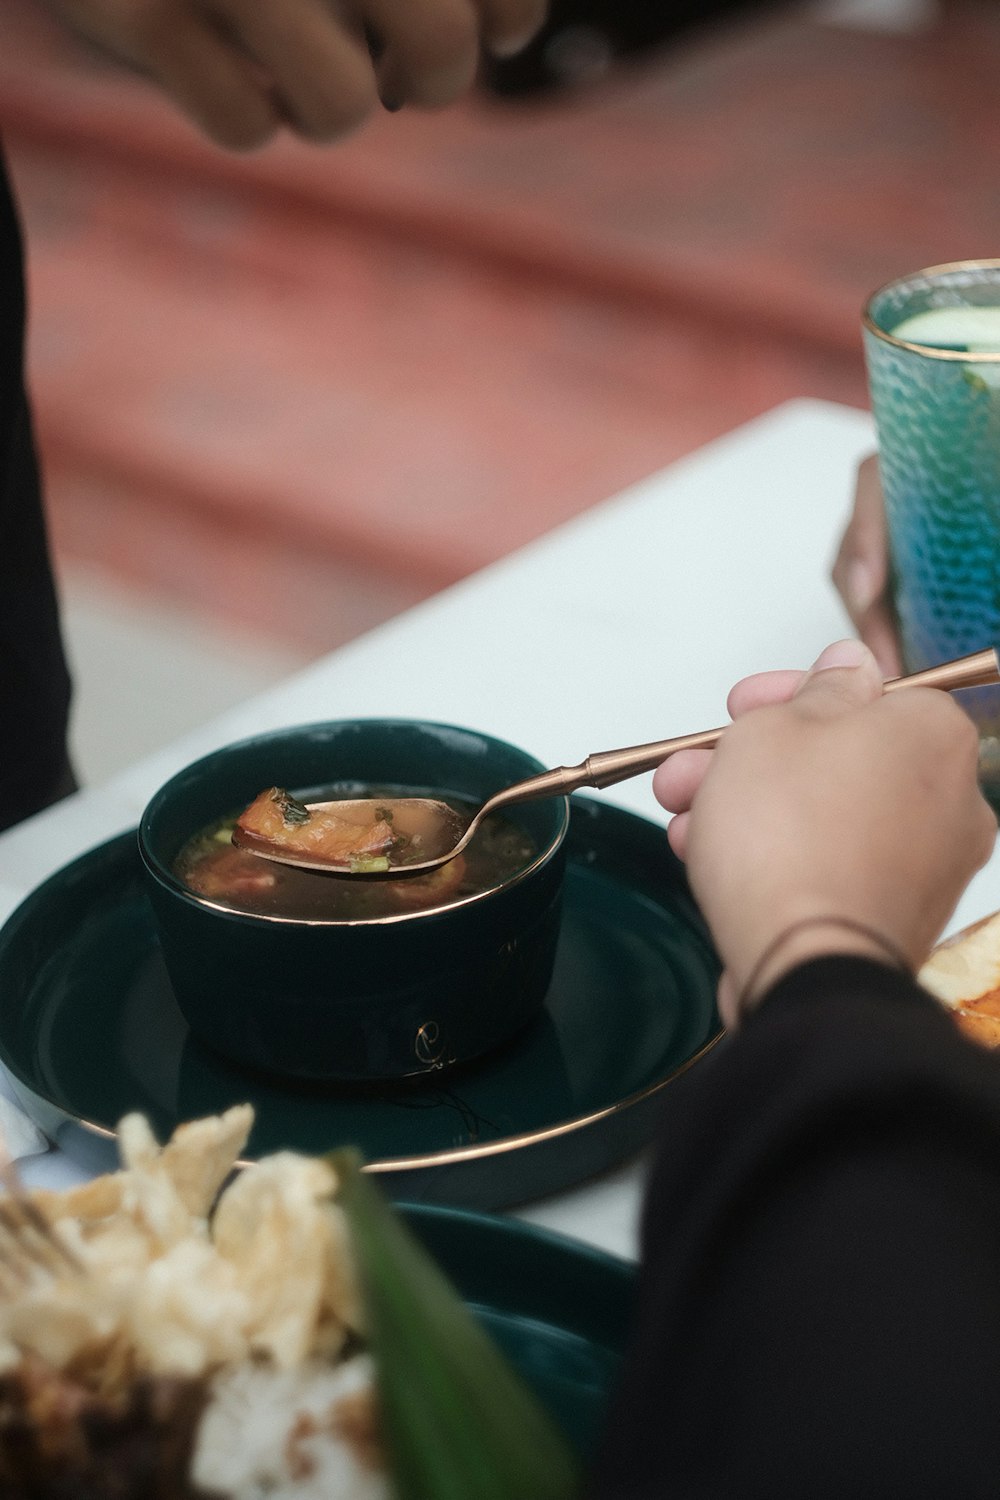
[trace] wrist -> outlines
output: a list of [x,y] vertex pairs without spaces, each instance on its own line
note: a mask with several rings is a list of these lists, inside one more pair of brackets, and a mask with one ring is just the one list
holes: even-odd
[[743,976],[736,975],[727,996],[720,996],[720,1013],[727,1030],[734,1030],[785,973],[812,958],[833,954],[842,954],[873,959],[912,975],[913,966],[895,942],[877,929],[851,917],[829,914],[801,918],[782,929],[766,944]]

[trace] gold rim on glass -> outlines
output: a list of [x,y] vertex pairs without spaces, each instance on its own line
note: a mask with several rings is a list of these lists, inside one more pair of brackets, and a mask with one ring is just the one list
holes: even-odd
[[1000,272],[1000,259],[960,261],[933,266],[895,278],[876,289],[867,300],[862,313],[863,327],[875,337],[891,346],[929,358],[942,360],[946,362],[996,364],[1000,363],[1000,352],[977,352],[942,349],[901,339],[881,328],[872,316],[872,308],[877,299],[894,288],[922,278],[931,279],[951,273],[976,270]]

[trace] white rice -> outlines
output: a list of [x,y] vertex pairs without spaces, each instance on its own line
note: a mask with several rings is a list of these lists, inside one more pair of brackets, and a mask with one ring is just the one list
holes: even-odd
[[343,1403],[372,1390],[372,1364],[368,1355],[359,1355],[337,1366],[316,1360],[291,1369],[249,1364],[223,1370],[212,1382],[210,1401],[200,1423],[191,1475],[195,1484],[238,1500],[390,1500],[391,1489],[384,1470],[372,1468],[369,1455],[359,1451],[337,1432],[337,1414]]

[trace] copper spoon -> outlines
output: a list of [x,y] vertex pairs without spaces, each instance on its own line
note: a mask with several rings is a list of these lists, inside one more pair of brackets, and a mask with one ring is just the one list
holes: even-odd
[[[522,802],[546,796],[569,794],[585,787],[601,789],[654,769],[669,756],[684,749],[713,747],[725,731],[724,727],[616,750],[594,753],[578,765],[548,770],[512,785],[491,796],[467,823],[464,815],[444,802],[426,798],[377,798],[307,803],[308,812],[335,810],[338,816],[367,828],[388,810],[394,831],[402,835],[411,855],[417,837],[422,858],[395,862],[390,856],[349,862],[317,858],[314,850],[303,854],[237,827],[233,834],[233,844],[272,861],[333,874],[391,877],[409,876],[435,870],[463,851],[488,815]],[[1000,658],[995,648],[989,649],[884,683],[886,693],[901,687],[930,687],[948,691],[1000,684]]]

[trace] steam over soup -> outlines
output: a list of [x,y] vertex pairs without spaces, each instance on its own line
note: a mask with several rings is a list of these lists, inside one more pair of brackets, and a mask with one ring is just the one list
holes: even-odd
[[[373,880],[307,870],[266,860],[232,845],[232,832],[242,814],[232,814],[204,828],[185,844],[173,865],[174,873],[193,892],[237,912],[297,919],[362,920],[402,914],[456,901],[496,888],[528,866],[539,852],[531,835],[505,817],[495,814],[488,817],[461,855],[425,875]],[[416,795],[413,789],[383,786],[362,791],[335,789],[309,795],[310,800],[332,800],[338,796],[401,797]],[[471,820],[477,806],[452,797],[445,799],[465,823]]]

